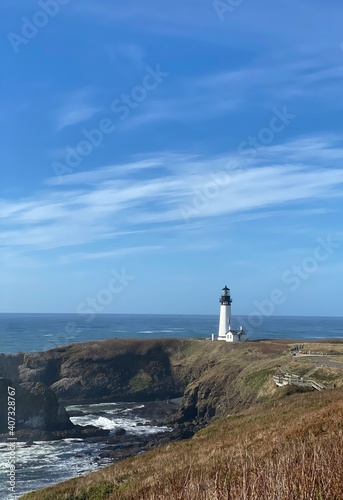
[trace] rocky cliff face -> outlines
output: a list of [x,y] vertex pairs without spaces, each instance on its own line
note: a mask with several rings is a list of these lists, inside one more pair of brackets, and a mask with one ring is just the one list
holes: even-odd
[[62,404],[70,403],[97,403],[111,401],[147,401],[177,397],[182,395],[184,387],[174,376],[168,351],[174,345],[145,341],[141,342],[129,341],[118,343],[109,341],[70,345],[44,352],[12,355],[0,355],[0,376],[5,377],[0,387],[2,412],[0,416],[0,434],[7,431],[7,385],[16,387],[16,436],[31,439],[51,439],[55,437],[81,437],[86,435],[107,434],[108,430],[97,432],[96,428],[75,426],[71,422]]
[[183,401],[177,413],[171,420],[182,426],[191,422],[196,426],[203,425],[214,417],[219,417],[238,411],[256,401],[261,395],[261,389],[268,381],[278,364],[282,363],[282,356],[288,355],[288,346],[284,343],[261,343],[229,345],[225,343],[182,339],[126,339],[128,340],[110,339],[102,341],[73,344],[38,353],[32,353],[0,357],[0,377],[11,373],[12,379],[23,387],[39,387],[43,384],[56,395],[60,404],[97,403],[112,401],[151,401],[183,396]]
[[[0,434],[4,440],[8,434],[8,409],[13,410],[12,402],[14,398],[15,418],[14,435],[18,440],[47,439],[58,439],[64,437],[78,437],[109,434],[107,431],[103,432],[92,426],[84,427],[74,425],[70,420],[68,414],[63,406],[59,404],[54,391],[41,382],[19,384],[9,379],[0,378]],[[8,388],[11,388],[10,393],[13,394],[12,388],[16,391],[11,400],[11,406],[8,405],[8,397],[9,393]]]
[[170,351],[177,345],[172,341],[166,343],[153,341],[124,341],[106,340],[101,342],[90,342],[82,344],[74,344],[40,353],[33,353],[25,354],[20,365],[18,360],[16,377],[19,383],[44,383],[54,391],[59,401],[63,403],[97,403],[111,401],[141,401],[177,397],[181,395],[185,386],[174,374],[170,359]]
[[11,380],[14,382],[18,381],[19,374],[18,367],[23,364],[24,358],[24,353],[12,354],[8,354],[8,355],[0,353],[0,376]]
[[41,383],[19,385],[8,379],[0,379],[0,433],[7,433],[8,386],[15,388],[15,394],[14,398],[15,402],[16,424],[15,426],[16,430],[27,429],[40,429],[48,431],[58,430],[72,428],[73,426],[64,407],[59,404],[53,391],[45,385]]
[[253,391],[247,394],[242,394],[239,387],[236,382],[242,372],[242,368],[233,366],[225,373],[219,374],[218,370],[210,368],[201,376],[187,385],[182,402],[176,414],[172,417],[171,421],[184,425],[191,421],[196,428],[206,424],[214,418],[222,418],[230,413],[234,413],[240,411],[253,403],[257,398],[257,393]]

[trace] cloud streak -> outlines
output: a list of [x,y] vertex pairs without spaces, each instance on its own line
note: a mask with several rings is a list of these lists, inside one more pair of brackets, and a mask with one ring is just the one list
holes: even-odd
[[66,101],[56,112],[56,129],[59,131],[67,127],[75,125],[86,121],[90,119],[102,109],[100,108],[89,104],[93,93],[92,89],[87,88],[83,88],[71,93],[71,95],[67,97]]
[[[101,241],[116,241],[119,246],[124,234],[146,233],[166,230],[166,225],[176,232],[186,229],[182,216],[182,207],[191,205],[193,200],[215,174],[222,171],[234,155],[204,158],[168,152],[125,164],[114,165],[91,171],[66,176],[67,185],[63,190],[53,184],[46,190],[36,194],[34,198],[8,202],[3,200],[0,206],[4,229],[2,241],[5,246],[38,250],[78,246]],[[236,157],[237,162],[241,162],[242,168],[232,174],[229,184],[191,216],[193,220],[206,225],[216,216],[254,218],[269,211],[289,209],[291,203],[297,204],[302,203],[304,209],[315,209],[320,199],[322,204],[326,198],[342,197],[343,173],[340,165],[343,154],[343,148],[337,148],[333,137],[320,138],[312,137],[265,148],[263,158],[248,160]],[[276,157],[283,160],[277,163]],[[321,161],[318,167],[318,157]]]
[[163,249],[163,246],[159,245],[145,245],[147,246],[128,247],[115,249],[115,250],[103,252],[82,252],[65,255],[61,256],[59,260],[60,264],[69,264],[82,261],[112,258],[115,258],[124,256],[124,257],[130,254],[135,254],[144,252],[148,252],[157,251]]

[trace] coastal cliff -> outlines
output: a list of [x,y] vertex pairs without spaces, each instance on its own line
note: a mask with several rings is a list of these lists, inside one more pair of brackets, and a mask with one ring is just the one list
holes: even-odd
[[55,393],[59,401],[64,404],[95,403],[113,401],[143,401],[179,397],[188,381],[183,382],[176,377],[171,365],[171,355],[180,346],[177,341],[171,340],[164,342],[146,340],[142,341],[109,339],[102,341],[73,344],[43,352],[22,354],[8,358],[5,354],[0,357],[0,376],[6,376],[11,371],[12,379],[21,384],[41,382],[50,387]]
[[[0,356],[0,376],[9,378],[20,387],[44,387],[55,395],[59,405],[89,403],[166,400],[183,396],[182,402],[177,411],[167,420],[178,429],[187,427],[187,436],[213,419],[236,413],[256,403],[262,403],[278,397],[279,392],[272,379],[279,366],[288,366],[292,370],[300,370],[301,374],[316,370],[315,366],[299,359],[295,367],[290,352],[293,343],[286,341],[269,341],[232,344],[202,340],[178,339],[109,339],[105,340],[71,344],[43,352]],[[340,386],[341,371],[327,373],[321,368],[321,379],[327,375]],[[45,406],[41,407],[43,414]]]
[[164,400],[183,396],[183,401],[176,417],[177,422],[193,421],[205,422],[228,411],[236,411],[251,403],[257,396],[257,392],[253,390],[246,394],[241,389],[239,382],[244,385],[244,374],[257,367],[267,369],[266,377],[275,371],[278,362],[270,356],[274,350],[280,359],[288,355],[288,344],[271,344],[265,343],[231,345],[220,342],[180,339],[147,340],[131,339],[123,340],[110,339],[102,341],[81,343],[64,346],[43,352],[22,354],[0,357],[0,376],[11,375],[11,379],[22,386],[29,384],[43,384],[55,393],[60,405],[126,401],[145,401]]

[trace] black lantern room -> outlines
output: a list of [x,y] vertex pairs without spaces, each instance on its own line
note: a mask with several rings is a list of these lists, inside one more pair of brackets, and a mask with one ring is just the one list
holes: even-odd
[[222,290],[222,294],[219,300],[219,301],[221,304],[222,305],[231,305],[232,301],[231,297],[230,296],[230,290],[225,284],[225,286]]

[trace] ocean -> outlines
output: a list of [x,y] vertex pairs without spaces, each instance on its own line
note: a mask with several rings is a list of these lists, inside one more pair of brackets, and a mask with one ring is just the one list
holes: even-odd
[[[0,314],[0,352],[5,353],[27,352],[47,350],[57,346],[77,342],[110,338],[195,338],[207,338],[218,331],[218,315],[139,315],[111,314],[95,315],[93,320],[87,323],[80,314]],[[233,316],[232,321],[233,328],[237,328],[242,324],[250,339],[278,339],[311,340],[330,338],[343,338],[343,317],[295,317],[267,316]]]
[[[33,443],[17,442],[15,454],[16,483],[14,495],[8,495],[8,475],[11,453],[8,443],[0,441],[0,499],[15,499],[27,492],[49,486],[49,485],[96,470],[113,462],[111,458],[102,455],[108,448],[108,443],[95,439],[88,439],[70,438],[51,441],[34,441]],[[104,404],[84,405],[72,405],[66,407],[67,411],[77,413],[78,416],[71,417],[72,423],[80,425],[94,425],[100,428],[110,430],[111,435],[118,429],[125,429],[126,433],[125,438],[134,436],[151,435],[161,432],[170,432],[169,427],[153,424],[146,418],[142,418],[139,414],[139,410],[143,408],[145,404],[133,403],[108,403]]]
[[[110,338],[207,338],[218,330],[218,316],[172,315],[96,315],[92,321],[88,323],[80,316],[75,314],[0,314],[0,352],[8,354],[12,353],[40,351],[71,343]],[[17,498],[25,492],[43,487],[94,470],[109,463],[108,458],[99,459],[106,444],[89,440],[73,439],[66,439],[58,441],[25,443],[17,443],[16,454],[16,494],[9,497],[6,483],[7,479],[9,450],[7,443],[0,443],[0,498]],[[323,317],[233,317],[233,329],[242,325],[248,334],[248,339],[292,339],[296,341],[343,338],[343,318]],[[77,415],[72,417],[72,422],[82,425],[91,424],[115,432],[117,428],[126,429],[127,435],[136,436],[164,431],[169,432],[168,428],[159,426],[153,421],[139,416],[139,410],[145,404],[133,403],[110,403],[99,405],[82,405],[67,407]]]

